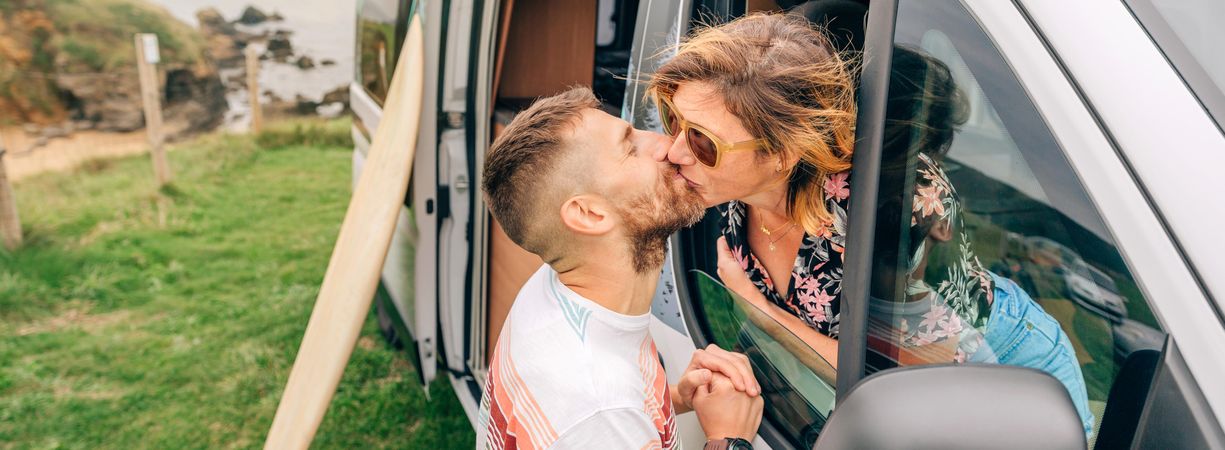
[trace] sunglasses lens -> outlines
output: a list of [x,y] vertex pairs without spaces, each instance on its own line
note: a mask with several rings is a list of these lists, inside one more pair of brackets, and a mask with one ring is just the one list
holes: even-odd
[[677,125],[677,119],[675,114],[667,102],[657,102],[661,120],[661,124],[665,132],[672,137],[676,137],[679,131]]
[[698,161],[709,167],[713,167],[716,163],[718,154],[716,145],[706,134],[694,128],[689,128],[686,135],[687,141],[690,149]]

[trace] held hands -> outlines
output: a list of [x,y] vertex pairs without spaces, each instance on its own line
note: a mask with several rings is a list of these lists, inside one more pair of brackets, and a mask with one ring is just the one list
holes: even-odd
[[761,419],[764,403],[762,396],[751,396],[737,390],[730,379],[716,374],[711,382],[698,388],[693,400],[696,413],[708,440],[718,440],[726,438],[739,438],[751,441],[756,435]]
[[701,388],[706,387],[716,378],[722,377],[730,382],[735,390],[754,397],[760,395],[761,389],[755,378],[749,360],[744,354],[726,351],[714,344],[710,344],[704,349],[695,350],[689,364],[683,373],[676,387],[676,397],[674,402],[679,414],[694,409],[693,398]]

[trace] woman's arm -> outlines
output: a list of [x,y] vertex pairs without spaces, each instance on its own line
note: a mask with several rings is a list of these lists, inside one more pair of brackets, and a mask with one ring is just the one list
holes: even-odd
[[[793,334],[825,360],[828,365],[836,369],[837,365],[837,340],[818,332],[800,319],[767,300],[764,295],[751,282],[730,251],[724,238],[720,238],[717,243],[718,249],[718,275],[728,289],[740,296],[774,322]],[[756,325],[769,333],[774,324],[765,323],[761,320],[753,320]],[[802,357],[803,349],[787,348],[798,357]],[[751,320],[755,318],[751,311],[749,315]]]

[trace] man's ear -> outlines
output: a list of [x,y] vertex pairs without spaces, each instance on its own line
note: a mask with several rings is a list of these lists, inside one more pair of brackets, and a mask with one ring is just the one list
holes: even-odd
[[578,195],[568,199],[562,204],[560,213],[563,225],[568,229],[578,234],[595,236],[607,233],[614,228],[614,220],[606,202],[597,197],[589,195]]

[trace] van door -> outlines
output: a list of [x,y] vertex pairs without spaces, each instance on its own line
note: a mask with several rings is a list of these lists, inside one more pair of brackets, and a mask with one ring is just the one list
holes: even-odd
[[[436,134],[435,130],[437,71],[426,70],[422,114],[412,180],[397,222],[381,274],[381,287],[374,301],[380,327],[392,342],[404,344],[424,387],[428,386],[436,374],[437,307],[436,268],[438,224],[437,218]],[[380,125],[388,87],[406,36],[407,25],[414,14],[421,16],[426,41],[424,58],[428,67],[436,67],[438,31],[441,14],[433,12],[437,7],[422,9],[423,3],[415,0],[366,0],[358,4],[356,37],[357,45],[355,80],[350,87],[350,104],[354,114],[353,134],[355,147],[353,158],[353,179],[355,184],[363,169],[373,133]]]

